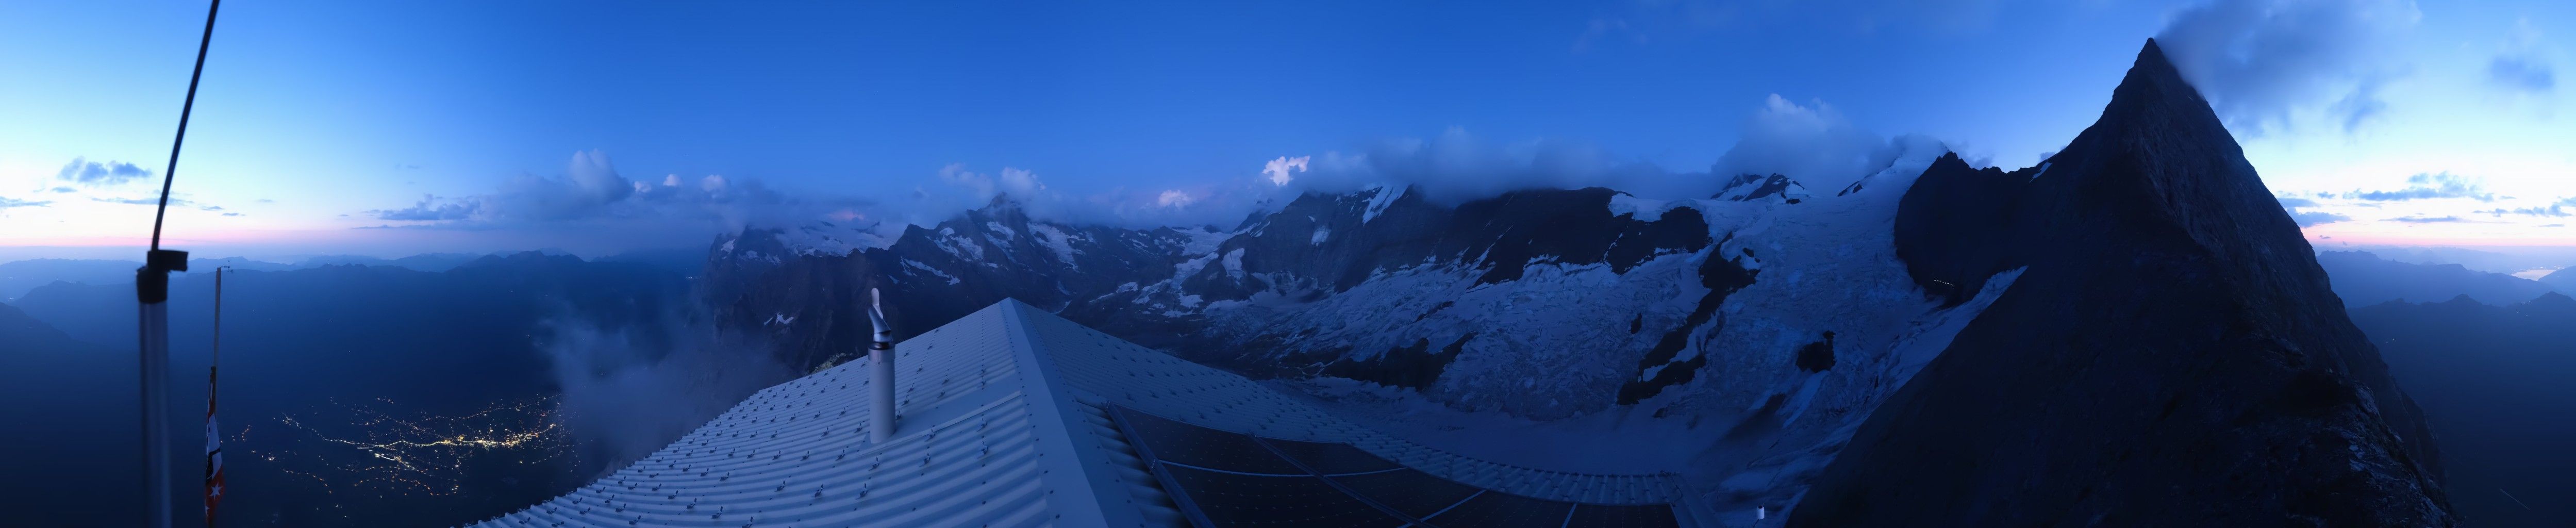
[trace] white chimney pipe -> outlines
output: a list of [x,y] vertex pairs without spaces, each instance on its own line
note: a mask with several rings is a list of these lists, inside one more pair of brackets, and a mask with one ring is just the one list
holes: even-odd
[[870,422],[871,438],[874,443],[882,444],[891,440],[896,428],[896,401],[893,339],[890,329],[882,311],[881,298],[877,289],[871,287],[871,301],[869,316],[874,335],[870,353],[871,368],[870,389],[873,396]]

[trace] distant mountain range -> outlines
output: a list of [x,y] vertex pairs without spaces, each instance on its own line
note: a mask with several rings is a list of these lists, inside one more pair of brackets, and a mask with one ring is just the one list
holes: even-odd
[[1677,200],[1632,196],[1612,189],[1526,190],[1464,201],[1434,201],[1400,184],[1295,198],[1227,227],[1134,229],[1035,219],[1007,199],[889,239],[828,224],[742,231],[711,246],[702,290],[727,328],[776,336],[783,359],[802,368],[853,360],[870,331],[861,311],[869,288],[884,289],[897,337],[918,333],[1010,296],[1126,339],[1250,375],[1287,381],[1345,379],[1389,388],[1455,411],[1594,425],[1614,451],[1624,430],[1700,430],[1711,446],[1671,465],[1711,485],[1696,491],[1723,510],[1794,507],[1791,526],[1897,526],[1935,518],[1954,525],[2233,525],[2309,518],[2333,526],[2440,526],[2454,524],[2426,423],[2328,287],[2327,271],[2202,99],[2149,44],[2096,124],[2039,167],[1983,171],[1939,150],[1903,152],[1878,171],[1829,194],[1778,176],[1739,176],[1715,196]]
[[[2366,306],[2394,300],[2413,302],[2437,302],[2463,296],[2488,304],[2512,304],[2530,300],[2559,289],[2546,282],[2524,279],[2505,274],[2476,271],[2457,264],[2427,265],[2384,260],[2369,252],[2325,251],[2316,258],[2330,278],[2335,292],[2347,306]],[[2568,291],[2576,291],[2576,284],[2565,285]],[[2568,275],[2567,279],[2576,281],[2576,275]]]
[[2576,391],[2569,390],[2568,380],[2576,379],[2576,299],[2555,292],[2525,302],[2506,304],[2479,303],[2464,296],[2437,302],[2390,302],[2352,309],[2351,318],[2379,347],[2397,378],[2423,405],[2446,457],[2452,500],[2466,520],[2481,526],[2557,526],[2576,518],[2576,484],[2576,449],[2576,419]]

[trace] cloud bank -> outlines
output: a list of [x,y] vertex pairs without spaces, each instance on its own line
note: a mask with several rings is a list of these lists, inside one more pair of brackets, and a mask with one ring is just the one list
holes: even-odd
[[2402,73],[2403,66],[2394,62],[2396,44],[2410,35],[2422,16],[2412,0],[2216,0],[2180,11],[2155,38],[2180,71],[2201,91],[2231,128],[2249,136],[2288,126],[2294,113],[2320,109],[2351,132],[2387,108],[2376,92],[2383,82]]
[[535,225],[596,222],[684,220],[736,227],[772,217],[801,219],[821,216],[823,209],[853,205],[855,201],[788,197],[755,180],[739,181],[719,175],[686,178],[671,174],[654,182],[636,181],[619,174],[607,154],[594,150],[575,153],[560,176],[523,174],[504,181],[492,193],[446,197],[426,195],[409,207],[363,211],[366,216],[380,220],[416,223],[408,227],[486,229]]
[[2461,198],[2487,202],[2495,201],[2496,196],[2484,190],[2482,184],[2471,179],[2447,173],[2419,173],[2408,178],[2409,187],[2392,191],[2364,191],[2356,190],[2345,194],[2344,198],[2371,201],[2403,201],[2423,199]]
[[623,327],[563,314],[545,323],[552,335],[541,346],[551,361],[555,378],[562,391],[555,417],[570,432],[579,448],[608,462],[608,471],[647,455],[710,420],[758,389],[794,378],[797,374],[771,357],[768,344],[753,339],[720,334],[700,316],[664,314],[657,319]]
[[43,207],[53,203],[50,201],[41,201],[21,200],[4,197],[0,197],[0,210],[22,207]]
[[2349,216],[2325,212],[2303,210],[2317,207],[2319,204],[2313,200],[2303,198],[2285,196],[2276,198],[2280,204],[2291,216],[2299,227],[2303,228],[2312,226],[2352,220]]

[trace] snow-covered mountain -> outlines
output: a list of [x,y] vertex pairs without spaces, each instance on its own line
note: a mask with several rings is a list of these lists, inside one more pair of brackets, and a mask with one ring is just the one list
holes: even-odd
[[[2058,397],[2072,414],[2123,387],[2190,388],[2255,399],[2307,377],[2237,376],[2193,381],[2174,363],[2115,361],[2144,371],[2073,391],[1990,361],[2007,344],[2045,355],[2093,349],[2076,342],[2014,342],[1987,309],[2003,298],[2026,297],[2015,317],[2035,322],[2052,305],[2060,319],[2091,308],[2146,302],[2205,308],[2228,294],[2280,310],[2160,320],[2047,320],[2049,334],[2220,336],[2247,327],[2326,352],[2319,383],[2367,393],[2356,411],[2345,398],[2315,403],[2331,417],[2299,423],[2333,430],[2360,455],[2331,458],[2376,470],[2375,491],[2325,503],[2383,505],[2411,497],[2426,504],[2412,519],[2444,520],[2438,488],[2406,457],[2429,452],[2414,412],[2340,311],[2299,232],[2244,196],[2270,199],[2207,108],[2150,46],[2104,116],[2076,145],[2186,145],[2168,153],[2074,146],[2037,168],[1978,171],[1940,148],[1916,148],[1829,196],[1777,175],[1740,175],[1711,197],[1660,201],[1602,188],[1521,190],[1459,203],[1434,202],[1399,184],[1340,194],[1309,193],[1226,228],[1125,228],[1036,219],[1006,198],[930,227],[909,226],[897,238],[830,224],[743,231],[713,244],[703,286],[725,325],[777,335],[791,364],[812,368],[847,361],[863,353],[867,288],[886,290],[890,323],[900,339],[1010,296],[1137,343],[1336,399],[1353,383],[1550,438],[1577,437],[1588,449],[1666,453],[1719,509],[1780,508],[1799,503],[1815,481],[1830,485],[1835,509],[1875,504],[1882,514],[1851,517],[1858,526],[1941,508],[1942,502],[1892,500],[1887,489],[1856,485],[1846,445],[1865,446],[1865,463],[1913,478],[1934,467],[1891,457],[1887,419],[1938,433],[1934,416],[1963,411],[1962,380],[2007,379],[2032,385],[1993,388],[1980,397]],[[2275,268],[2125,274],[2125,266],[2079,266],[2080,258],[2117,255],[2207,266],[2209,257]],[[2202,179],[2119,180],[2183,163],[2219,169]],[[2241,402],[2155,398],[2148,406],[2243,413]],[[2076,487],[2100,474],[2009,474],[2006,478]],[[2129,255],[2121,245],[2143,241],[2217,249]],[[1917,377],[1937,360],[1989,373]],[[2088,284],[2114,283],[2155,295],[2124,298]],[[2048,277],[2050,292],[2024,293],[2025,272]],[[1962,346],[1953,338],[1979,326],[1979,340]],[[2071,245],[2093,253],[2053,253],[2036,249]],[[2171,202],[2112,200],[2139,192]],[[2272,433],[2293,434],[2300,426],[2266,423]],[[1998,424],[2053,414],[1996,416]],[[2116,232],[2069,234],[2075,225]],[[1506,452],[1463,443],[1442,448]],[[2096,201],[2123,209],[2078,209]]]

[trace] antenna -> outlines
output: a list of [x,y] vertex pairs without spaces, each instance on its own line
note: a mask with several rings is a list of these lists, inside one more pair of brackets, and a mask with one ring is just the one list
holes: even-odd
[[160,249],[161,232],[176,167],[221,0],[212,0],[168,164],[164,172],[164,181],[145,263],[136,273],[136,290],[139,307],[139,361],[142,448],[143,452],[145,519],[147,526],[168,527],[171,523],[171,480],[167,428],[168,341],[166,305],[170,272],[187,270],[187,252]]
[[891,440],[896,428],[896,393],[894,385],[895,371],[893,362],[895,357],[892,334],[881,307],[881,297],[877,288],[871,288],[869,314],[874,336],[870,354],[870,389],[873,396],[870,427],[872,442],[881,445]]

